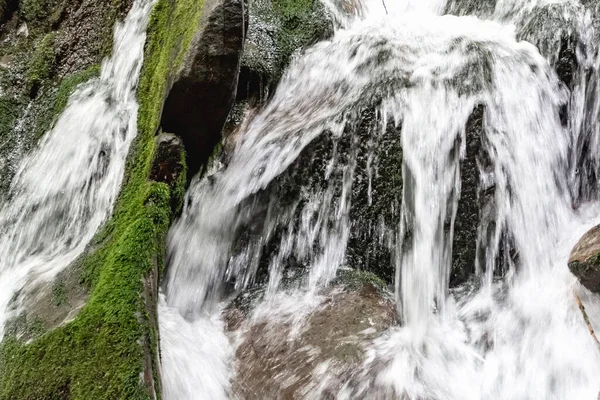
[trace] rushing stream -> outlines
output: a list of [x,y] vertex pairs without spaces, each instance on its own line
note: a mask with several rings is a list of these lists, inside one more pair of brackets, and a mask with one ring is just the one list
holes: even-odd
[[[573,289],[588,297],[567,268],[568,255],[579,237],[598,221],[598,208],[593,197],[598,151],[581,151],[582,147],[596,149],[599,138],[597,80],[599,59],[589,12],[576,1],[498,0],[497,4],[470,17],[459,2],[413,0],[373,1],[362,4],[359,17],[344,14],[334,1],[326,1],[340,26],[332,39],[317,44],[293,61],[270,102],[246,124],[231,154],[190,185],[183,214],[169,234],[169,270],[159,308],[164,396],[168,400],[237,398],[235,349],[246,332],[226,333],[221,314],[233,296],[262,284],[264,294],[252,314],[253,321],[288,320],[293,326],[290,341],[322,299],[320,294],[343,268],[352,267],[349,256],[357,230],[367,228],[352,222],[352,207],[363,201],[353,191],[368,180],[368,205],[377,204],[379,194],[372,194],[376,180],[392,179],[380,173],[387,158],[399,156],[383,148],[384,139],[399,142],[401,149],[401,187],[397,187],[398,204],[385,204],[392,217],[378,219],[365,235],[374,235],[387,252],[390,269],[395,270],[395,301],[400,323],[365,344],[366,360],[344,375],[324,363],[300,391],[302,398],[376,399],[596,399],[600,391],[600,354],[576,305]],[[483,113],[479,168],[480,210],[474,278],[456,288],[450,288],[454,228],[462,189],[461,163],[467,158],[468,124],[477,108]],[[578,67],[569,82],[561,82],[553,68],[561,59],[561,35],[576,37]],[[568,26],[535,32],[532,15],[541,7],[555,7]],[[292,175],[308,156],[313,156],[313,177]],[[588,300],[592,324],[600,311],[596,300]],[[366,130],[363,123],[367,112],[376,117]],[[267,389],[256,398],[269,398]],[[447,9],[458,15],[442,15]]]
[[[139,0],[134,2],[131,10],[123,23],[118,23],[115,29],[113,56],[103,62],[100,77],[78,87],[70,98],[67,106],[50,132],[46,133],[32,153],[23,159],[12,182],[7,200],[0,210],[0,338],[6,321],[18,311],[28,291],[45,282],[50,281],[81,254],[98,229],[110,214],[121,185],[130,144],[137,134],[137,102],[135,96],[138,79],[142,64],[147,22],[154,2],[150,0]],[[18,291],[21,295],[12,300]]]

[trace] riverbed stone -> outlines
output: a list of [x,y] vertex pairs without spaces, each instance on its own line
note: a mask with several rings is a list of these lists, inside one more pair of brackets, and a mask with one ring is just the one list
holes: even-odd
[[241,398],[275,398],[302,399],[318,380],[313,378],[323,373],[322,369],[327,365],[327,372],[338,378],[345,376],[363,362],[365,354],[364,346],[397,322],[395,304],[374,275],[357,271],[346,271],[337,283],[322,293],[322,302],[311,311],[301,326],[293,322],[294,315],[278,317],[272,315],[266,319],[250,317],[244,320],[245,312],[235,308],[226,309],[226,319],[236,319],[231,335],[237,342],[235,357],[235,376],[233,380],[233,391]]
[[596,226],[585,234],[576,245],[572,251],[569,261],[569,267],[571,271],[579,280],[583,286],[595,293],[600,293],[600,226]]

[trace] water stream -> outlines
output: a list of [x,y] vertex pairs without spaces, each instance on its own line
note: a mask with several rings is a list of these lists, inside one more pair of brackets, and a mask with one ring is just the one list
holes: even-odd
[[138,79],[142,64],[147,25],[153,4],[153,0],[136,0],[124,22],[116,24],[114,35],[113,56],[103,62],[100,77],[79,86],[69,99],[67,107],[59,117],[51,131],[45,134],[36,148],[22,160],[11,185],[7,199],[0,210],[0,338],[7,319],[19,312],[27,291],[44,282],[49,282],[81,254],[98,229],[110,214],[121,185],[130,144],[137,134],[137,102],[135,96]]
[[[598,323],[598,302],[578,285],[566,266],[569,254],[580,235],[600,220],[594,176],[598,151],[579,152],[579,148],[597,148],[597,88],[598,51],[589,12],[576,1],[499,0],[487,15],[442,15],[446,9],[461,10],[461,5],[439,1],[363,2],[359,16],[345,16],[334,1],[325,1],[341,25],[332,39],[317,44],[293,61],[268,105],[246,124],[230,157],[214,164],[206,176],[193,179],[182,215],[169,234],[169,271],[159,309],[165,399],[235,399],[235,335],[226,334],[221,314],[231,298],[249,288],[263,287],[265,292],[251,318],[264,321],[287,318],[300,331],[311,310],[321,302],[320,293],[350,261],[354,235],[366,227],[353,223],[352,212],[365,200],[354,193],[366,182],[369,207],[386,194],[372,191],[378,180],[392,179],[381,173],[392,154],[381,143],[400,142],[402,163],[394,176],[401,175],[402,187],[397,190],[398,205],[388,201],[369,231],[389,253],[390,268],[395,271],[395,302],[401,323],[365,344],[366,361],[343,377],[323,366],[304,387],[302,398],[376,399],[596,399],[600,391],[600,354],[574,301],[573,289],[588,300],[592,323]],[[483,106],[481,150],[486,154],[478,163],[481,207],[473,278],[458,288],[449,288],[455,222],[463,183],[460,166],[467,157],[467,124],[477,106]],[[577,67],[570,82],[563,82],[553,69],[561,59],[561,37],[533,31],[529,24],[542,7],[558,7],[559,14],[573,23],[563,29],[577,38]],[[374,122],[364,129],[365,115],[374,115]],[[310,176],[301,168],[308,159]]]

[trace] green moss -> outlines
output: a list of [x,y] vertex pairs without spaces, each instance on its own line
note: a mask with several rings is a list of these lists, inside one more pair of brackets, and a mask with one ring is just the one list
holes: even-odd
[[0,143],[1,143],[8,138],[8,134],[10,133],[18,118],[24,105],[24,101],[20,99],[11,97],[0,97]]
[[87,69],[69,76],[61,81],[57,89],[45,91],[40,97],[38,101],[39,110],[36,114],[35,122],[33,128],[33,142],[37,142],[53,125],[58,117],[66,107],[70,97],[79,85],[90,80],[99,75],[100,71],[100,66],[96,65]]
[[55,306],[59,307],[68,303],[67,289],[63,281],[59,280],[53,283],[52,290],[52,299]]
[[90,298],[75,320],[43,335],[40,339],[26,345],[11,336],[5,338],[0,351],[0,399],[147,399],[152,397],[144,379],[144,362],[149,353],[156,364],[156,323],[154,313],[147,311],[143,295],[144,291],[143,280],[162,260],[165,238],[171,216],[171,194],[168,185],[148,181],[155,143],[154,136],[159,123],[161,110],[171,73],[177,69],[190,42],[201,11],[202,2],[194,0],[159,0],[151,17],[145,54],[145,60],[138,91],[139,108],[138,123],[138,136],[130,154],[123,188],[116,205],[113,217],[96,237],[91,246],[93,250],[80,261],[84,272],[83,283],[91,288]]
[[175,215],[179,215],[181,212],[183,207],[187,183],[187,173],[186,154],[184,149],[180,154],[180,158],[179,162],[183,169],[179,174],[175,182],[171,185],[172,201],[172,209]]
[[373,273],[366,271],[351,269],[341,269],[332,284],[341,284],[352,290],[357,290],[363,287],[364,285],[369,284],[373,286],[377,289],[383,292],[386,290],[387,286],[386,282]]
[[21,12],[25,20],[38,23],[43,22],[48,22],[52,21],[54,16],[65,6],[65,2],[61,0],[21,0],[20,7]]
[[37,46],[28,67],[26,74],[27,87],[30,89],[41,84],[45,80],[50,78],[56,59],[55,45],[56,35],[54,32],[46,35],[44,37]]

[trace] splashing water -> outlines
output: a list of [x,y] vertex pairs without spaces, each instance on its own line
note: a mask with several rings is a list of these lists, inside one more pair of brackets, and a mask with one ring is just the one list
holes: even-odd
[[[588,14],[577,2],[499,0],[486,21],[470,16],[439,16],[446,9],[456,9],[454,2],[366,2],[355,16],[345,16],[336,2],[328,2],[341,26],[331,40],[319,43],[293,62],[268,105],[248,123],[228,161],[214,166],[209,175],[192,183],[182,217],[172,228],[169,238],[170,261],[165,300],[159,305],[166,399],[232,398],[234,344],[228,341],[219,316],[229,297],[257,283],[267,289],[253,316],[262,321],[288,318],[296,333],[319,301],[317,293],[331,282],[339,270],[350,263],[356,232],[367,229],[353,222],[352,214],[364,199],[356,195],[366,180],[369,206],[387,194],[371,188],[387,176],[377,176],[386,158],[394,157],[380,143],[401,142],[402,184],[400,204],[386,203],[372,233],[388,252],[395,275],[395,300],[402,323],[366,344],[366,361],[344,378],[326,369],[318,369],[303,394],[304,398],[510,399],[515,398],[596,399],[600,390],[600,355],[575,304],[572,290],[582,291],[566,267],[569,253],[580,234],[599,221],[597,203],[582,205],[583,191],[593,192],[593,181],[582,178],[573,165],[584,163],[592,172],[595,158],[577,151],[583,136],[594,143],[600,132],[587,121],[596,108],[590,76],[597,74],[598,54]],[[466,159],[467,122],[477,106],[484,106],[481,149],[487,156],[479,161],[480,216],[477,241],[476,276],[460,288],[449,289],[455,221],[463,182],[460,165]],[[517,40],[537,9],[557,5],[571,18],[580,49],[572,87],[554,72],[561,40],[528,34],[532,43]],[[585,292],[593,324],[600,310],[594,297]],[[364,130],[366,115],[374,115],[374,123]],[[310,176],[301,168],[307,161],[312,167]]]
[[103,63],[100,77],[80,86],[71,97],[66,108],[51,131],[44,136],[36,149],[23,160],[13,180],[6,203],[0,211],[0,337],[6,320],[17,311],[24,296],[20,295],[15,303],[10,301],[18,290],[23,293],[39,284],[51,280],[81,254],[99,227],[108,217],[120,188],[129,147],[137,132],[137,106],[135,92],[142,63],[145,31],[153,4],[152,0],[135,1],[125,21],[115,26],[113,56]]

